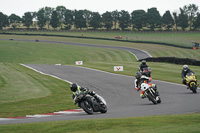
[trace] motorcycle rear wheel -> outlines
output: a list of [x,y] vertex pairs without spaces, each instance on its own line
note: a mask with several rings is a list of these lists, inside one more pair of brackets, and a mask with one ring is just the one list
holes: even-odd
[[106,113],[107,111],[107,106],[104,104],[99,106],[101,106],[100,109],[101,114],[102,113]]
[[157,103],[161,103],[161,99],[158,95],[157,97],[158,97]]

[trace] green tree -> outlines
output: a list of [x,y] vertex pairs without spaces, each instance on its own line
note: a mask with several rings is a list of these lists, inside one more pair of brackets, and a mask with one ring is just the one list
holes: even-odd
[[21,18],[17,15],[15,14],[11,14],[8,18],[8,19],[10,23],[14,30],[18,25],[19,27],[21,20]]
[[86,24],[88,28],[89,25],[89,22],[91,18],[92,12],[88,10],[84,9],[86,10],[83,10],[83,16],[86,20]]
[[50,22],[50,24],[54,29],[55,31],[55,27],[56,29],[59,25],[59,21],[58,16],[56,11],[53,11],[52,14]]
[[33,16],[31,12],[25,12],[23,17],[22,15],[22,22],[24,25],[25,26],[28,28],[30,28],[30,27],[33,23]]
[[188,17],[186,13],[185,13],[183,9],[180,8],[181,13],[179,14],[178,21],[178,26],[182,28],[183,32],[185,29],[186,28],[189,26],[188,21]]
[[41,30],[44,26],[45,26],[47,21],[45,17],[45,13],[44,8],[43,8],[39,10],[37,14],[37,18],[38,22],[37,23]]
[[48,28],[49,29],[50,22],[52,13],[54,10],[55,9],[50,7],[46,7],[44,8],[45,14],[44,12],[45,16],[45,17]]
[[197,15],[198,10],[198,6],[194,4],[188,4],[190,5],[186,5],[183,7],[183,11],[187,14],[189,21],[189,25],[191,31],[191,28],[195,20],[195,18]]
[[75,17],[74,22],[75,27],[78,28],[82,29],[83,28],[87,28],[86,23],[86,18],[84,18],[84,11],[82,10],[78,10],[80,11],[75,10],[74,17]]
[[178,25],[178,17],[176,12],[173,12],[174,22],[176,30],[178,30],[178,27],[177,29]]
[[65,29],[69,30],[69,28],[70,30],[73,23],[73,11],[67,9],[65,13],[65,20],[64,24],[66,25]]
[[3,29],[3,27],[9,26],[8,16],[4,14],[1,12],[0,13],[0,29]]
[[113,26],[113,22],[112,13],[107,11],[107,12],[102,14],[102,18],[103,26],[108,30],[110,30]]
[[114,25],[114,29],[116,29],[119,17],[119,13],[116,9],[115,11],[112,11],[111,14],[113,19]]
[[103,26],[101,24],[102,20],[101,15],[97,12],[93,12],[91,15],[90,21],[89,22],[89,26],[94,28],[95,29],[100,28]]
[[130,26],[130,14],[127,12],[129,11],[125,11],[123,10],[119,12],[119,27],[123,30],[121,31],[126,30],[124,29]]
[[200,13],[199,13],[196,18],[193,24],[193,27],[196,29],[200,29]]
[[132,12],[131,15],[131,22],[133,26],[134,29],[135,27],[138,31],[143,28],[143,27],[146,23],[146,18],[145,20],[146,14],[147,13],[143,10],[136,10]]
[[59,25],[61,28],[62,30],[62,24],[64,21],[64,20],[66,9],[64,6],[57,6],[56,9],[59,21]]
[[[32,14],[33,20],[37,20],[37,13],[39,12],[32,12]],[[37,23],[35,22],[34,21],[32,25],[36,28],[35,29],[37,28]]]
[[167,28],[168,31],[171,27],[172,29],[173,24],[174,26],[174,21],[170,13],[170,11],[166,11],[163,16],[162,18],[162,22],[163,26]]
[[146,16],[147,22],[147,24],[151,27],[149,28],[153,31],[156,27],[157,28],[161,27],[161,17],[159,11],[157,11],[157,8],[152,8],[148,9]]

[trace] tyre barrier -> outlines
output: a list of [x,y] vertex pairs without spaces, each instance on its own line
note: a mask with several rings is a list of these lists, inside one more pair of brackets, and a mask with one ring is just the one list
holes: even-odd
[[[189,65],[200,66],[200,61],[194,60],[196,59],[183,58],[169,57],[151,57],[144,59],[149,62],[164,62],[169,63],[182,65],[186,64]],[[143,59],[139,60],[137,61],[142,61]]]

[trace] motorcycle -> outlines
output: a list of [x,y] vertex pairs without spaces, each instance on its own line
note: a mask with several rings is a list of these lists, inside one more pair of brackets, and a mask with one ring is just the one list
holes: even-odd
[[146,96],[149,100],[150,101],[154,104],[161,103],[161,98],[158,96],[157,96],[155,91],[151,86],[146,83],[142,83],[141,86],[142,91],[144,92],[144,96]]
[[146,67],[148,68],[143,68],[143,72],[142,70],[141,74],[144,75],[148,77],[151,77],[151,72],[152,72],[150,68],[151,67]]
[[104,98],[96,94],[100,99],[101,101],[100,103],[93,97],[87,94],[87,92],[77,91],[75,97],[76,98],[74,100],[76,105],[78,102],[78,107],[82,108],[86,113],[91,115],[92,114],[94,113],[92,112],[97,112],[106,113],[107,111],[106,101],[103,99]]
[[194,73],[187,73],[185,80],[186,80],[186,84],[193,93],[197,93],[197,85],[198,87],[197,83],[197,79]]

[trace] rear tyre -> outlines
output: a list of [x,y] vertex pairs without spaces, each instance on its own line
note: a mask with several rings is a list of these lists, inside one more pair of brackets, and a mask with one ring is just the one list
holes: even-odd
[[158,95],[156,101],[157,99],[157,103],[161,103],[161,99]]
[[88,114],[90,115],[93,114],[93,110],[91,106],[87,101],[84,101],[80,103],[81,108]]
[[102,113],[106,113],[107,111],[107,106],[104,104],[99,106],[101,106],[100,109],[101,114]]

